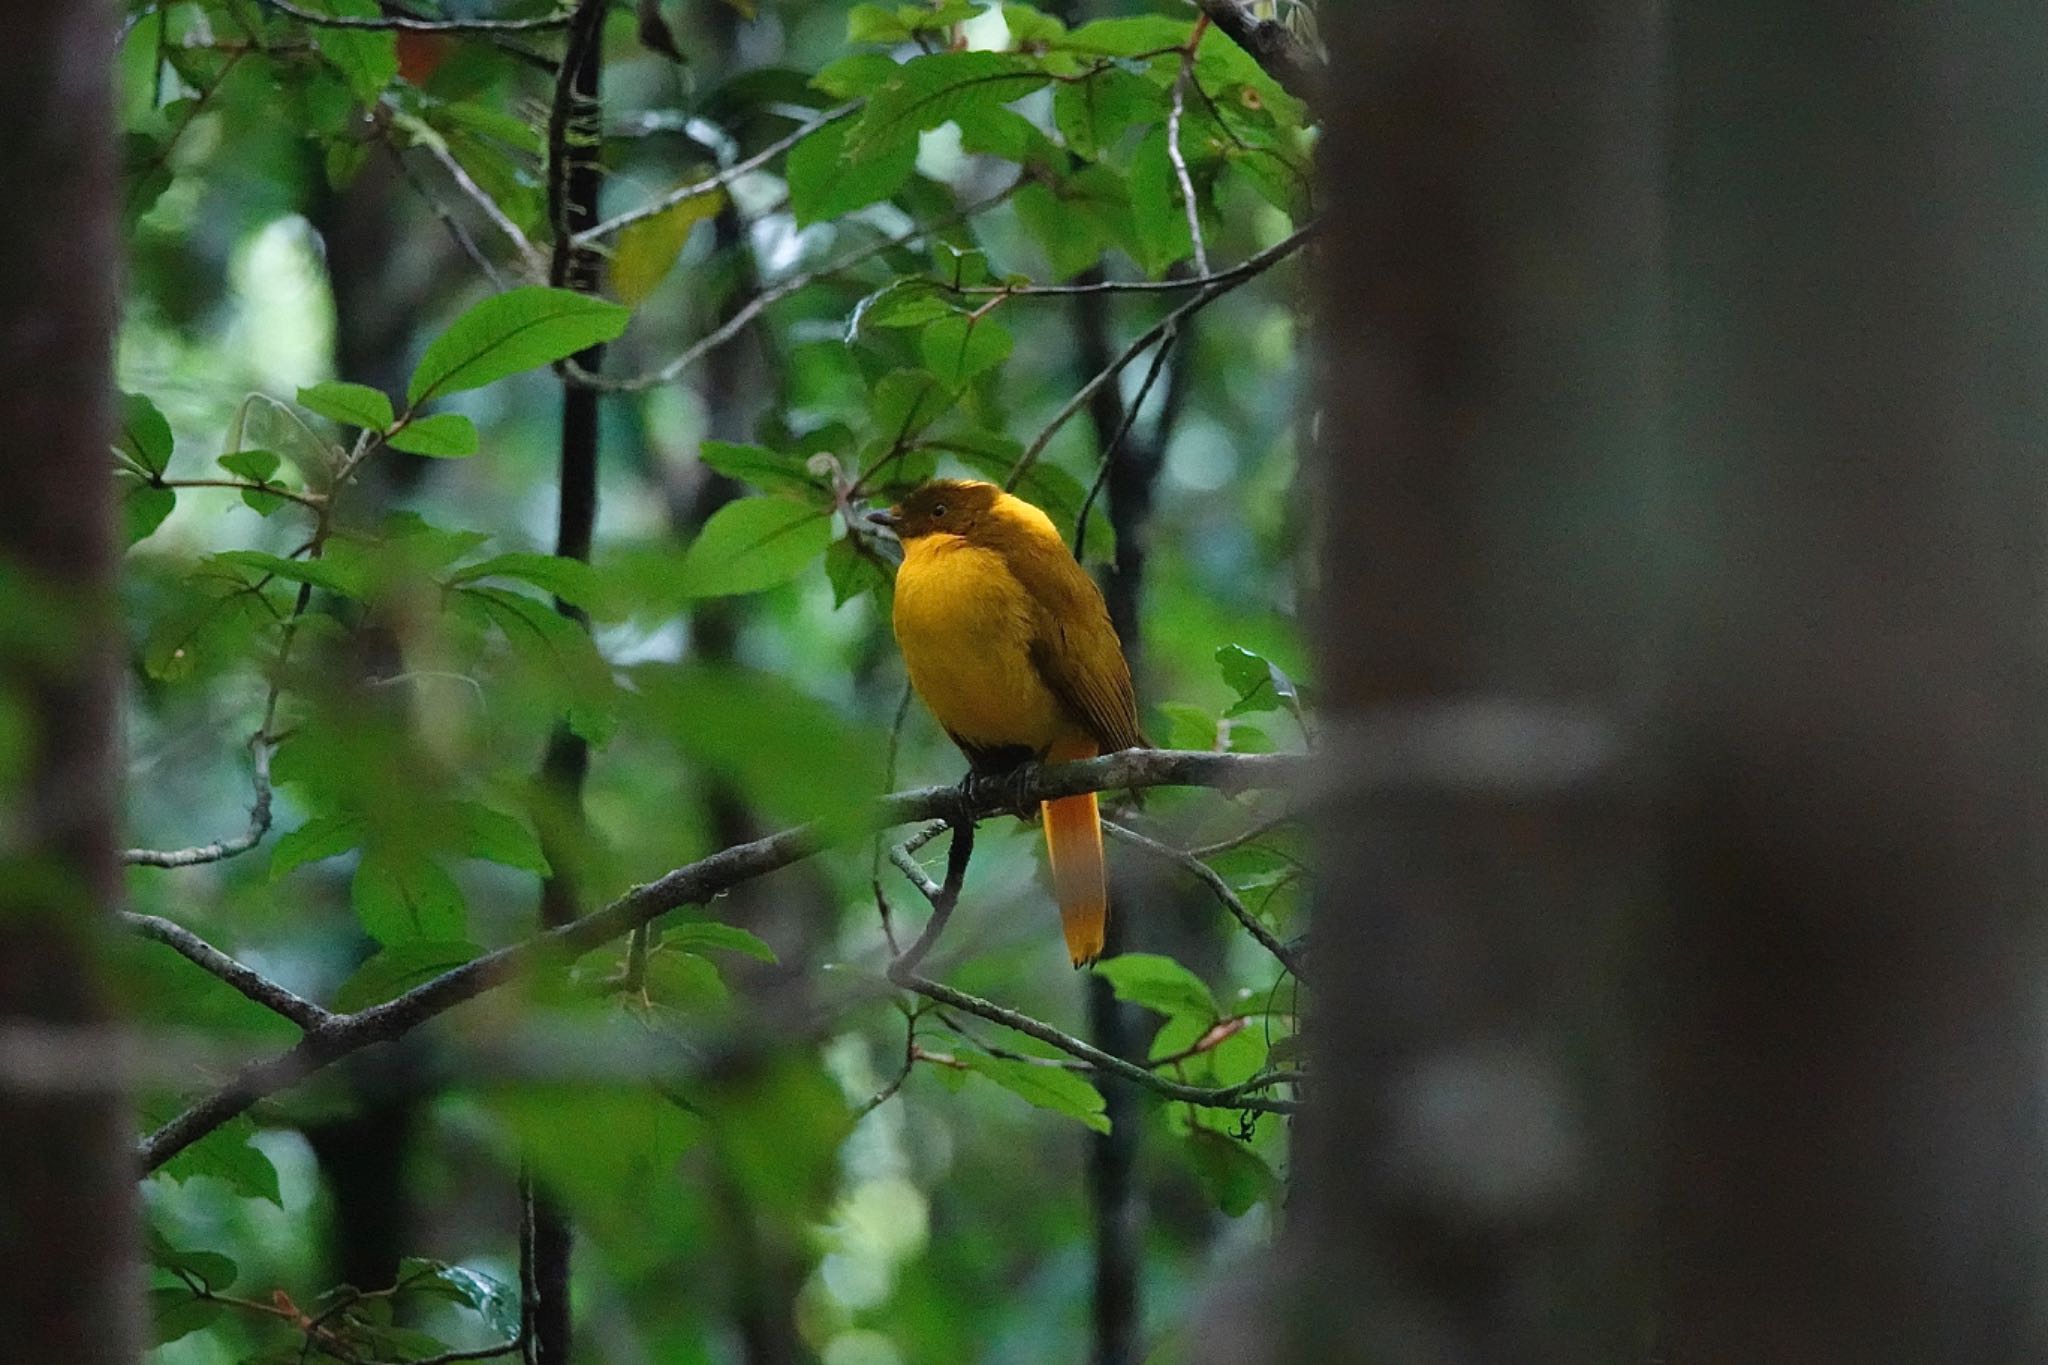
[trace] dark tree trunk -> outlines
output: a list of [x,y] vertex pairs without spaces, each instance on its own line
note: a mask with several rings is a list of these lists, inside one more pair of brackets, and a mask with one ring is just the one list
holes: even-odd
[[[110,1016],[98,977],[100,939],[121,884],[114,851],[117,816],[115,553],[108,450],[111,336],[116,310],[113,169],[108,72],[114,34],[102,4],[6,5],[10,63],[0,90],[0,185],[8,268],[0,274],[0,425],[15,453],[0,506],[0,566],[15,613],[29,612],[38,650],[12,645],[0,656],[0,693],[32,729],[31,755],[19,785],[4,793],[5,870],[0,872],[0,1067],[0,1342],[8,1359],[87,1365],[134,1361],[140,1348],[133,1120],[125,1098],[89,1054],[105,1047]],[[8,1094],[9,1076],[35,1045],[80,1053],[62,1071],[83,1082],[77,1090],[28,1089]]]
[[[1640,1009],[1629,997],[1649,873],[1645,817],[1618,790],[1601,741],[1646,689],[1646,466],[1656,447],[1658,61],[1648,7],[1619,2],[1456,4],[1413,1],[1326,8],[1350,99],[1334,103],[1325,174],[1332,219],[1320,271],[1326,427],[1312,493],[1324,548],[1315,624],[1328,801],[1317,807],[1310,1039],[1317,1081],[1302,1140],[1290,1246],[1301,1297],[1276,1330],[1296,1361],[1623,1362],[1643,1358],[1648,1273],[1636,1213],[1644,1205]],[[1420,762],[1404,782],[1364,788],[1359,777],[1398,742]]]
[[1673,242],[1679,492],[1673,522],[1701,576],[1673,614],[1679,645],[1671,692],[1677,974],[1671,1007],[1672,1144],[1665,1356],[1674,1365],[1743,1361],[2021,1362],[2048,1359],[2041,1318],[2043,1024],[2040,841],[2044,824],[2042,525],[2048,494],[2044,342],[2048,342],[2048,205],[2038,181],[2048,150],[2048,10],[2016,5],[1786,7],[1752,3],[1674,7]]

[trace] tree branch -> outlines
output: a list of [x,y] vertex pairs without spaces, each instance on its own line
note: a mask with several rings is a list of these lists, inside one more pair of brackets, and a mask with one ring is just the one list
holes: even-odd
[[[881,828],[959,816],[963,799],[959,786],[940,786],[895,793],[872,802],[856,820],[800,826],[722,850],[630,890],[594,913],[458,966],[383,1004],[347,1014],[330,1014],[291,1049],[243,1068],[233,1078],[149,1135],[138,1148],[143,1169],[152,1170],[258,1101],[347,1055],[378,1043],[396,1040],[426,1021],[503,984],[541,961],[579,956],[679,907],[704,903],[720,892]],[[1018,796],[1033,803],[1089,792],[1165,786],[1199,786],[1230,792],[1295,785],[1304,771],[1304,760],[1294,756],[1221,754],[1201,751],[1130,750],[1086,761],[1038,768],[1015,791],[974,790],[965,799],[975,820],[1006,812]],[[1013,1012],[983,1016],[1006,1024]]]
[[1103,819],[1103,829],[1115,839],[1142,849],[1162,859],[1173,863],[1204,884],[1249,934],[1291,973],[1304,980],[1308,979],[1295,950],[1282,942],[1249,909],[1218,873],[1186,851],[1170,846],[1108,819]]
[[1264,71],[1291,94],[1313,106],[1321,93],[1325,67],[1306,43],[1282,22],[1257,17],[1244,0],[1193,0],[1211,24],[1252,57]]
[[1102,385],[1111,381],[1141,353],[1179,328],[1180,324],[1212,302],[1299,250],[1317,230],[1317,224],[1311,221],[1278,243],[1228,270],[1209,277],[1199,291],[1130,344],[1110,365],[1084,384],[1057,413],[1020,456],[1005,481],[1006,489],[1014,489],[1064,424],[1076,414]]
[[237,856],[255,847],[269,831],[273,816],[273,792],[271,780],[272,742],[260,731],[252,740],[254,793],[250,809],[249,824],[243,833],[207,844],[172,850],[133,848],[125,850],[121,856],[124,864],[170,868],[181,868],[205,864]]
[[522,19],[427,20],[404,15],[386,14],[375,18],[329,15],[303,9],[289,0],[259,0],[267,7],[315,27],[450,34],[477,34],[543,31],[567,26],[573,16],[567,12]]
[[329,1011],[299,996],[218,949],[184,927],[162,917],[132,912],[119,912],[119,923],[144,937],[169,947],[253,1001],[308,1031],[324,1026],[334,1017]]

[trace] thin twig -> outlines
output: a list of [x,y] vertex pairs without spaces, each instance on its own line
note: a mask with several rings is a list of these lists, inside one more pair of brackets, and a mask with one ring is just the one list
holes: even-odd
[[1182,850],[1163,843],[1105,818],[1102,822],[1104,831],[1118,840],[1138,847],[1178,866],[1206,886],[1249,934],[1290,972],[1298,976],[1305,976],[1297,954],[1285,944],[1252,913],[1223,878],[1206,864]]
[[906,1037],[901,1066],[889,1081],[854,1110],[850,1120],[856,1124],[899,1092],[911,1073],[920,1054],[917,1043],[917,1026],[921,1013],[920,1008],[906,1010]]
[[421,143],[457,186],[485,215],[511,243],[524,262],[530,275],[538,279],[548,267],[545,256],[488,192],[478,185],[456,158],[438,140],[427,140]]
[[1211,274],[1192,177],[1180,141],[1181,127],[1185,112],[1186,89],[1193,80],[1194,50],[1210,23],[1206,15],[1196,22],[1188,45],[1182,52],[1179,71],[1173,86],[1167,125],[1166,149],[1178,183],[1191,236],[1192,249],[1198,275],[1205,276]]
[[1094,1066],[1100,1072],[1113,1075],[1173,1100],[1199,1105],[1291,1114],[1300,1110],[1299,1101],[1268,1097],[1258,1092],[1279,1084],[1295,1084],[1302,1079],[1297,1073],[1261,1073],[1236,1086],[1210,1088],[1191,1086],[1162,1077],[1138,1065],[1108,1053],[1032,1017],[924,977],[909,973],[898,983],[927,998],[1035,1038]]
[[890,980],[900,983],[921,965],[956,908],[973,847],[975,824],[963,797],[959,811],[946,821],[952,832],[945,881],[935,885],[918,867],[905,846],[898,846],[903,855],[898,861],[930,903],[932,912],[923,931],[888,967]]
[[268,834],[273,818],[273,794],[270,767],[275,744],[268,736],[270,708],[274,708],[274,689],[266,711],[266,724],[251,740],[254,791],[247,828],[240,834],[207,844],[172,850],[133,848],[125,850],[121,856],[123,864],[169,868],[182,868],[214,862],[237,856],[255,847]]
[[524,19],[427,20],[405,15],[384,15],[376,17],[355,17],[324,14],[304,9],[288,0],[259,0],[267,7],[316,27],[373,30],[399,30],[413,32],[451,34],[533,32],[565,27],[572,15],[566,12]]
[[468,230],[440,200],[417,174],[400,149],[388,135],[380,140],[407,183],[435,215],[459,249],[482,272],[494,291],[502,291],[506,285],[495,266]]
[[330,1012],[258,973],[181,926],[158,916],[123,911],[118,913],[120,924],[140,935],[169,947],[254,1002],[308,1031],[322,1027],[333,1018]]
[[578,247],[587,246],[636,223],[658,215],[686,201],[725,187],[741,177],[766,165],[820,129],[850,116],[862,107],[863,101],[852,101],[829,109],[752,155],[703,180],[673,189],[648,202],[574,234],[571,242]]
[[1114,379],[1135,358],[1205,306],[1294,253],[1313,236],[1319,225],[1310,221],[1278,243],[1227,271],[1208,277],[1208,282],[1193,296],[1130,344],[1115,360],[1079,388],[1024,451],[1005,480],[1004,488],[1013,490],[1061,428],[1076,414],[1102,385]]
[[[389,1001],[350,1014],[332,1015],[286,1052],[252,1063],[144,1139],[138,1151],[144,1170],[151,1170],[261,1100],[338,1060],[375,1043],[396,1040],[432,1018],[514,979],[530,967],[581,955],[683,905],[703,904],[719,893],[880,828],[959,815],[963,805],[960,786],[939,786],[896,793],[874,801],[854,819],[800,826],[722,850],[626,892],[598,911],[453,968]],[[1036,802],[1092,792],[1163,786],[1198,786],[1233,791],[1294,785],[1303,771],[1303,760],[1283,754],[1221,754],[1195,751],[1129,750],[1095,759],[1034,768],[1014,791],[976,790],[967,794],[976,819],[1007,812],[1018,798]]]
[[1087,522],[1091,512],[1113,468],[1120,449],[1157,380],[1168,356],[1178,340],[1178,329],[1170,329],[1162,335],[1147,372],[1133,401],[1125,408],[1120,423],[1102,453],[1097,473],[1076,517],[1072,551],[1077,561],[1081,560],[1085,552]]
[[933,223],[917,226],[874,243],[834,263],[790,277],[771,286],[734,311],[720,326],[694,343],[658,369],[635,376],[614,378],[593,374],[569,361],[556,366],[565,381],[602,393],[639,392],[673,382],[707,354],[736,337],[766,308],[816,282],[848,271],[883,253],[931,234],[997,204],[1014,192],[1021,181]]
[[1294,811],[1284,810],[1260,820],[1236,834],[1220,840],[1186,850],[1187,855],[1198,860],[1205,860],[1236,849],[1252,842],[1280,827],[1296,820],[1299,816]]

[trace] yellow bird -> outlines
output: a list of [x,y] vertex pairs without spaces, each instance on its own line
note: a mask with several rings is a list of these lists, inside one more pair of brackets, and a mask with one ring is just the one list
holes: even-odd
[[[1006,772],[1027,761],[1069,761],[1149,745],[1139,727],[1130,671],[1101,594],[1043,511],[987,482],[940,480],[922,485],[891,510],[869,516],[897,532],[906,553],[895,584],[893,626],[914,688],[981,776]],[[1093,793],[1041,803],[1044,832],[1067,947],[1076,968],[1094,961],[1103,951],[1108,904],[1098,803]]]

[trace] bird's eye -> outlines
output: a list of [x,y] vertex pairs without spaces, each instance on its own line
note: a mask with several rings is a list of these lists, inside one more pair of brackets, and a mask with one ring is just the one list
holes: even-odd
[[932,515],[936,518],[946,516],[947,509],[945,505],[941,504],[935,504],[932,510]]

